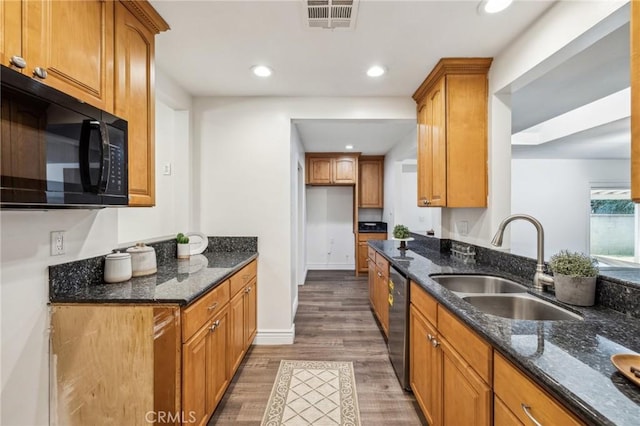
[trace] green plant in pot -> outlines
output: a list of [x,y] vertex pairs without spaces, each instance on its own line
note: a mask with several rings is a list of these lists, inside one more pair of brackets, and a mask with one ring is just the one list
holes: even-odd
[[184,235],[183,233],[179,233],[176,237],[177,247],[177,259],[189,259],[190,255],[191,248],[189,242],[189,237]]
[[402,241],[400,243],[399,249],[404,250],[407,248],[406,244],[406,240],[410,239],[410,234],[409,230],[406,226],[399,224],[394,227],[394,228],[392,233],[394,238]]
[[597,260],[583,253],[562,250],[550,258],[549,264],[550,268],[554,275],[554,283],[556,298],[562,302],[580,306],[592,306],[595,301],[595,293],[597,276],[599,272]]

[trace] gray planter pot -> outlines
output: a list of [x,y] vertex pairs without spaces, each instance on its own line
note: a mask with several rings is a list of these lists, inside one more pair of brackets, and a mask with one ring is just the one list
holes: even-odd
[[594,305],[596,284],[597,277],[575,277],[558,274],[554,274],[554,280],[555,294],[558,301],[579,306],[590,306]]

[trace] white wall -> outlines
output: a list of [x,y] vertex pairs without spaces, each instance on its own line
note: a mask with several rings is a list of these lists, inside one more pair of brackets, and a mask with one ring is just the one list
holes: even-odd
[[355,242],[353,230],[353,187],[309,186],[306,191],[307,218],[306,222],[307,236],[307,266],[309,270],[330,269],[355,269],[354,257],[355,249]]
[[260,286],[258,297],[258,328],[257,343],[285,343],[293,341],[293,317],[291,295],[291,265],[294,259],[291,237],[292,206],[291,119],[415,119],[415,105],[411,98],[288,98],[242,97],[238,98],[199,98],[195,100],[194,135],[199,159],[201,195],[197,226],[205,233],[219,235],[258,235],[260,257],[259,262]]
[[306,203],[305,190],[305,151],[303,146],[296,125],[291,125],[291,162],[290,166],[291,174],[291,209],[292,213],[291,228],[291,239],[292,255],[290,282],[291,290],[292,312],[292,316],[295,316],[298,304],[298,285],[303,285],[306,278],[307,269],[306,266],[306,211],[305,207]]
[[[442,236],[489,247],[491,239],[501,220],[510,214],[511,146],[511,118],[509,94],[512,88],[525,84],[556,65],[559,61],[564,60],[557,52],[574,41],[592,27],[625,5],[628,1],[565,1],[557,3],[502,52],[494,58],[489,74],[489,126],[488,131],[489,141],[488,158],[489,174],[488,179],[488,209],[442,209]],[[588,39],[582,38],[580,43],[571,43],[571,49],[564,50],[563,55],[571,54],[573,50],[583,48]],[[468,230],[465,236],[457,226],[466,220]]]
[[416,159],[417,139],[417,126],[398,142],[385,156],[384,177],[384,198],[383,220],[388,223],[389,233],[396,224],[402,224],[406,226],[413,232],[425,235],[427,230],[433,229],[440,237],[441,223],[441,208],[423,208],[417,206],[417,163]]
[[[545,233],[545,259],[563,249],[589,253],[590,190],[592,186],[601,187],[609,183],[614,185],[625,182],[630,182],[630,160],[560,160],[538,159],[513,159],[512,164],[512,212],[517,213],[525,213],[535,217],[542,223]],[[511,235],[511,252],[529,257],[536,258],[536,230],[531,224],[520,221],[510,223]]]
[[[184,153],[173,150],[188,149],[188,117],[188,111],[171,113],[170,104],[190,107],[189,96],[158,71],[157,76],[157,92],[158,129],[156,133],[156,149],[157,159],[172,158],[177,173],[168,177],[158,174],[156,185],[159,190],[159,202],[155,208],[125,209],[32,211],[0,211],[1,248],[0,255],[0,316],[1,320],[0,371],[2,388],[0,424],[9,426],[18,425],[47,425],[49,416],[48,301],[48,266],[104,254],[126,243],[144,239],[155,239],[173,228],[188,229],[189,203],[186,214],[173,208],[176,202],[183,203],[186,193],[184,171],[189,169]],[[49,257],[49,233],[55,230],[66,230],[66,255]],[[157,222],[157,217],[165,217],[167,227]]]

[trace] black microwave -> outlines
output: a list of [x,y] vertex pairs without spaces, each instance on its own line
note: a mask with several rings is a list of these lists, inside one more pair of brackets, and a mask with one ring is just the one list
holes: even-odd
[[0,208],[96,208],[128,205],[128,150],[126,121],[6,67],[1,65],[0,116],[1,125]]

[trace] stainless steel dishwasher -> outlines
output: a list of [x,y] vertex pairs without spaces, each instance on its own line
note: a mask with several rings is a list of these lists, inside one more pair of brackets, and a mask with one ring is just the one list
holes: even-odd
[[409,280],[405,277],[396,269],[392,266],[390,269],[389,283],[389,332],[388,343],[389,357],[402,387],[406,390],[410,390],[409,371],[409,309],[410,297],[409,293],[410,289]]

